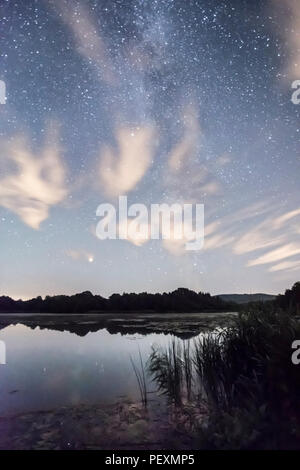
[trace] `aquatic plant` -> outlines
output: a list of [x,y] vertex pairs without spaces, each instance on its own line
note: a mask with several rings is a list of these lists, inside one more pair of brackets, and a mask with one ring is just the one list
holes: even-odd
[[141,398],[141,402],[146,409],[148,403],[147,392],[147,386],[145,368],[141,354],[140,348],[138,348],[139,354],[139,360],[140,364],[139,367],[136,365],[131,356],[130,357],[131,364],[136,377],[140,394]]
[[[182,406],[184,393],[189,389],[189,394],[200,407],[206,405],[208,418],[206,425],[198,427],[199,445],[206,448],[299,448],[300,438],[300,369],[291,361],[293,340],[300,339],[300,322],[287,313],[264,310],[243,312],[224,330],[204,335],[193,343],[192,349],[186,345],[182,354],[180,344],[175,345],[175,339],[166,350],[156,350],[152,352],[148,369],[161,390],[169,396],[178,406]],[[197,399],[192,393],[193,385],[198,384],[200,392]]]
[[183,368],[187,398],[190,401],[192,397],[193,381],[193,362],[191,359],[191,343],[189,340],[183,342]]
[[153,348],[147,365],[147,368],[153,380],[157,383],[159,391],[163,394],[167,395],[170,400],[177,406],[181,405],[182,401],[182,386],[183,370],[182,351],[180,342],[173,339],[165,351],[158,348]]

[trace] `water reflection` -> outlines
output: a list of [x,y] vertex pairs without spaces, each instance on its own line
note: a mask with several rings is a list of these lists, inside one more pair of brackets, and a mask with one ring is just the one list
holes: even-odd
[[215,313],[211,312],[209,313],[165,313],[147,314],[143,313],[117,314],[42,314],[0,314],[0,330],[7,327],[8,325],[21,323],[31,328],[49,329],[59,331],[67,331],[75,334],[79,336],[84,336],[91,332],[96,332],[102,329],[106,329],[109,333],[114,334],[119,333],[127,335],[144,335],[152,333],[163,334],[171,334],[183,339],[188,339],[196,336],[206,329],[212,330],[219,326],[226,326],[232,317],[237,314],[234,312]]
[[[129,357],[136,357],[139,347],[144,361],[148,359],[153,344],[164,346],[168,344],[172,336],[153,333],[145,336],[112,334],[105,329],[93,332],[88,332],[83,336],[79,336],[68,331],[58,331],[37,327],[33,329],[22,324],[6,326],[0,332],[0,340],[5,341],[7,352],[7,364],[0,366],[0,416],[35,410],[46,410],[62,406],[76,405],[80,403],[90,404],[99,403],[110,403],[125,395],[132,399],[139,398],[139,393]],[[153,390],[154,386],[148,380],[148,389]]]

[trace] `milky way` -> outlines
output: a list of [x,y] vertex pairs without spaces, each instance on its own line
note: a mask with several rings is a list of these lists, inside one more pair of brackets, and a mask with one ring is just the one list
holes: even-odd
[[[279,1],[147,0],[76,1],[50,0],[0,1],[0,79],[6,84],[7,104],[0,104],[0,294],[27,298],[32,296],[88,290],[105,295],[126,291],[168,291],[182,286],[214,293],[264,291],[276,294],[298,280],[300,268],[299,119],[300,106],[292,103],[292,82],[300,78],[300,3],[296,0]],[[119,195],[127,195],[129,203],[191,202],[205,204],[205,248],[197,253],[185,252],[179,244],[157,239],[136,245],[129,240],[98,240],[95,235],[97,205],[103,202],[115,203]]]

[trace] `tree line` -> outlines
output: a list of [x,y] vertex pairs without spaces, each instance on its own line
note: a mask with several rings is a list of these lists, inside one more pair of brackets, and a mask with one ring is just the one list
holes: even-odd
[[41,296],[28,300],[15,300],[9,297],[5,296],[0,297],[0,312],[5,313],[75,313],[102,312],[184,312],[215,311],[229,311],[232,307],[232,303],[228,303],[217,297],[213,297],[209,293],[197,292],[184,288],[178,288],[177,290],[167,293],[134,293],[112,294],[108,299],[98,295],[94,295],[89,291],[87,291],[73,295],[63,295],[47,296],[43,299]]
[[29,300],[15,300],[7,296],[0,296],[0,313],[78,313],[101,312],[183,312],[218,312],[243,310],[249,308],[249,306],[258,306],[262,309],[277,309],[287,311],[293,314],[300,314],[300,282],[296,282],[291,289],[287,289],[284,294],[278,295],[275,300],[245,304],[241,306],[234,302],[229,302],[205,292],[195,292],[186,288],[179,288],[174,291],[167,293],[134,293],[112,294],[109,298],[105,298],[99,295],[94,295],[89,291],[84,292],[73,295],[64,295],[46,296],[44,299],[40,296],[34,298]]

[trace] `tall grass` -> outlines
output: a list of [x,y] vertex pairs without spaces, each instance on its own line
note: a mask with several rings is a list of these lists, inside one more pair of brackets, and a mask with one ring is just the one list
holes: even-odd
[[181,345],[177,340],[173,339],[165,351],[153,348],[148,363],[148,370],[153,379],[157,383],[159,392],[168,396],[170,400],[174,402],[177,407],[182,404],[182,380],[183,376],[182,371],[182,354]]
[[239,316],[232,325],[217,335],[209,335],[197,344],[195,350],[195,362],[197,374],[203,385],[206,395],[213,405],[228,408],[239,405],[243,406],[254,393],[258,399],[258,392],[269,401],[269,405],[280,405],[281,400],[286,397],[286,392],[293,395],[300,385],[300,370],[291,363],[291,345],[294,339],[300,338],[300,324],[286,313],[260,312],[251,312]]
[[295,366],[291,360],[292,351],[291,346],[293,341],[300,338],[300,323],[284,312],[254,311],[241,313],[227,329],[206,335],[191,345],[182,346],[174,341],[165,351],[153,351],[148,368],[161,389],[170,396],[177,405],[182,406],[184,392],[197,403],[196,396],[193,392],[197,383],[200,390],[198,405],[206,404],[209,418],[205,428],[199,429],[203,445],[212,448],[273,448],[300,447],[300,366]]
[[185,381],[186,392],[187,396],[187,400],[189,401],[192,399],[193,385],[193,363],[191,359],[191,354],[190,341],[184,341],[183,346],[183,370]]
[[164,350],[157,348],[153,348],[147,366],[148,371],[154,381],[158,386],[158,390],[163,394],[167,395],[171,402],[177,406],[181,406],[184,399],[191,400],[193,396],[194,381],[193,372],[193,364],[191,352],[191,345],[190,341],[182,341],[173,338],[168,347]]
[[131,364],[136,377],[140,394],[142,404],[146,409],[148,404],[147,390],[147,386],[145,368],[141,354],[140,347],[139,349],[139,358],[140,366],[138,367],[133,360],[133,359],[130,355],[130,358]]

